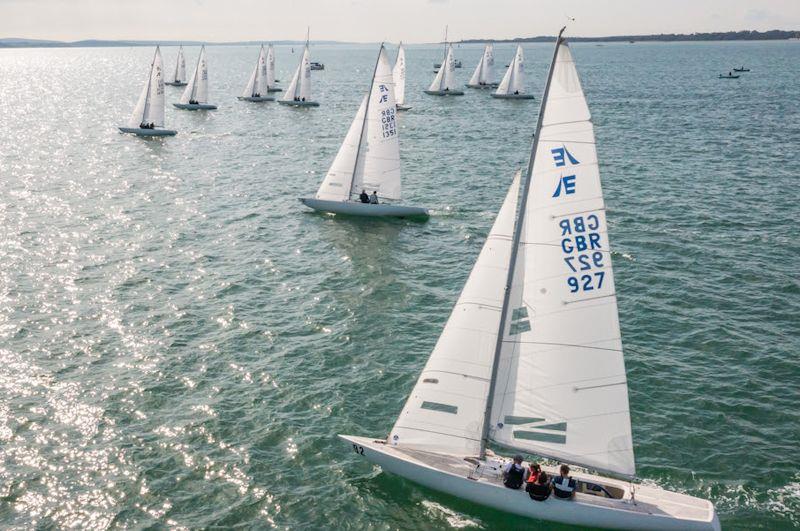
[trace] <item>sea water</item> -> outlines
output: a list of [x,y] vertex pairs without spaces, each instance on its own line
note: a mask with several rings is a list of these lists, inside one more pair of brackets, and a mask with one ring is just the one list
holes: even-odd
[[[399,115],[405,203],[433,209],[428,223],[345,219],[311,213],[296,198],[314,193],[340,145],[370,81],[378,45],[311,46],[311,58],[327,67],[312,74],[313,110],[237,101],[258,56],[258,47],[208,47],[210,99],[220,110],[194,113],[172,108],[183,89],[167,86],[166,126],[180,132],[173,139],[147,140],[119,134],[139,96],[153,52],[152,48],[21,49],[0,53],[0,526],[22,528],[246,527],[379,529],[520,528],[536,524],[420,487],[368,465],[335,437],[339,433],[384,437],[397,417],[453,306],[515,172],[526,163],[553,44],[525,44],[525,85],[536,101],[498,101],[475,89],[456,99],[425,96],[442,46],[408,46],[407,112]],[[712,500],[727,529],[785,529],[800,526],[800,398],[799,159],[800,125],[800,42],[576,44],[572,47],[594,118],[616,275],[638,475],[649,483]],[[466,83],[483,47],[456,46],[458,83]],[[278,78],[287,86],[302,48],[276,47]],[[499,43],[495,48],[498,80],[515,47]],[[716,77],[741,64],[753,70],[735,81]],[[167,77],[174,67],[177,48],[162,49]],[[192,71],[199,49],[187,47],[187,70]]]

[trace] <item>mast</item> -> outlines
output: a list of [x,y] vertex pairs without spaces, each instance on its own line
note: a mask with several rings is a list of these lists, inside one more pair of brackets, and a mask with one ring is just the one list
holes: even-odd
[[520,238],[525,216],[526,206],[532,178],[532,174],[544,115],[546,107],[554,69],[560,45],[563,41],[562,36],[566,26],[560,30],[557,38],[555,48],[541,102],[524,183],[511,249],[511,253],[499,326],[485,411],[481,444],[480,459],[484,458],[489,435],[491,420],[493,398],[496,385],[496,380],[499,367],[500,355],[503,344],[503,338],[508,312]]
[[348,195],[348,201],[353,193],[352,187],[355,179],[358,163],[359,154],[361,150],[366,123],[368,115],[368,111],[371,98],[371,94],[374,87],[374,82],[377,69],[384,46],[382,42],[373,72],[373,76],[368,91],[361,131],[354,161],[353,171],[351,177]]

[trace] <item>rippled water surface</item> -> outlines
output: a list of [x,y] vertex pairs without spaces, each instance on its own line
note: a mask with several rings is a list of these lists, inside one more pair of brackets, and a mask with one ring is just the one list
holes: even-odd
[[[429,223],[346,220],[309,213],[295,199],[316,189],[341,142],[368,83],[378,46],[314,46],[311,59],[326,63],[326,71],[313,73],[313,89],[322,107],[304,110],[235,101],[259,53],[255,47],[208,47],[211,100],[220,110],[204,114],[167,109],[167,124],[180,132],[170,140],[145,140],[118,134],[138,98],[152,48],[0,50],[0,422],[0,527],[251,527],[380,529],[515,528],[533,523],[433,492],[369,467],[334,437],[338,433],[386,435],[430,352],[470,269],[516,168],[525,162],[552,45],[526,45],[527,84],[536,102],[493,101],[484,91],[446,99],[424,96],[440,47],[408,47],[410,112],[399,116],[406,199],[435,209]],[[573,46],[595,121],[616,270],[638,473],[649,482],[713,500],[727,529],[786,529],[800,526],[800,297],[798,223],[800,42]],[[287,82],[300,51],[277,47],[278,76]],[[482,48],[464,45],[455,51],[466,67],[457,74],[464,83]],[[739,80],[718,80],[717,74],[741,63],[753,69]],[[495,46],[500,68],[513,56],[511,45]],[[163,49],[167,70],[175,63],[176,48]],[[168,102],[177,101],[180,89],[167,87]],[[191,65],[199,50],[188,48]]]

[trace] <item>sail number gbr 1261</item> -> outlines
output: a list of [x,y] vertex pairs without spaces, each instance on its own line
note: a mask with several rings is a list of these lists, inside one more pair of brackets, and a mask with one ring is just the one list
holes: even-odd
[[570,293],[585,292],[601,289],[604,282],[605,272],[603,271],[605,260],[601,238],[599,217],[595,214],[565,218],[558,222],[561,240],[560,245],[564,255],[563,259],[569,270],[570,274],[566,280]]

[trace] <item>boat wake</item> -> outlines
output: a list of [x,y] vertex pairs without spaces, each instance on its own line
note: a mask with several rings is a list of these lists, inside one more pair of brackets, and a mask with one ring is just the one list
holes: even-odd
[[446,520],[449,526],[456,529],[473,528],[484,529],[483,524],[478,520],[472,519],[464,515],[453,510],[431,501],[426,500],[421,502],[427,512],[431,515],[432,519],[439,520]]

